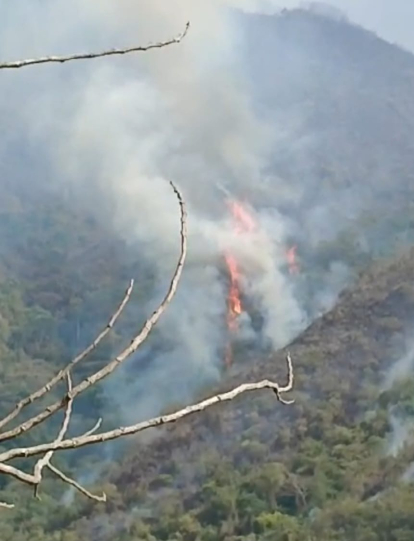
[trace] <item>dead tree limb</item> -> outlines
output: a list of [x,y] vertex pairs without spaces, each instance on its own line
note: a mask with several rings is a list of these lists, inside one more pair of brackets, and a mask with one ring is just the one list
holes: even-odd
[[12,61],[0,63],[0,69],[15,69],[35,65],[49,63],[63,63],[76,60],[86,60],[117,55],[123,55],[136,52],[145,52],[150,50],[163,48],[171,45],[180,43],[187,33],[190,26],[190,22],[187,22],[184,31],[175,37],[164,41],[154,43],[150,43],[144,46],[135,46],[118,49],[112,49],[101,52],[93,53],[87,53],[75,54],[64,56],[51,56],[32,59],[25,59],[16,61]]
[[[34,491],[35,497],[38,497],[38,488],[42,480],[42,473],[44,468],[49,466],[50,461],[54,453],[54,449],[46,452],[46,454],[35,463],[33,476],[32,474],[28,474],[17,468],[12,467],[12,466],[0,463],[0,472],[7,474],[23,482],[34,486]],[[54,442],[55,443],[61,442],[64,438],[68,429],[72,412],[73,398],[71,397],[72,383],[70,375],[67,375],[68,389],[66,400],[67,405],[65,411],[64,419],[60,430]]]
[[13,504],[9,504],[5,502],[0,502],[0,508],[12,509],[16,506]]
[[254,383],[244,383],[233,389],[227,392],[215,395],[200,402],[188,406],[170,414],[156,417],[133,425],[119,428],[99,434],[78,437],[64,440],[60,442],[53,442],[22,448],[12,449],[0,454],[0,472],[2,467],[6,466],[4,463],[12,459],[33,456],[50,451],[76,449],[90,445],[109,441],[136,434],[145,430],[175,422],[195,413],[201,412],[214,405],[220,403],[233,400],[239,396],[247,392],[256,391],[264,389],[270,389],[274,391],[278,400],[285,405],[290,405],[294,401],[282,400],[281,396],[292,390],[294,381],[294,376],[291,358],[289,352],[286,357],[286,361],[288,370],[288,380],[286,385],[282,386],[276,382],[267,379]]

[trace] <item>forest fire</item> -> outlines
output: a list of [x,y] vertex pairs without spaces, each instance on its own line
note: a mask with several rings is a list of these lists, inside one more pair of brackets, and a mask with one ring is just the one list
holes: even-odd
[[[224,256],[229,278],[229,286],[227,298],[227,309],[226,320],[228,332],[228,340],[225,357],[225,363],[227,367],[231,366],[233,361],[232,336],[238,329],[238,320],[243,311],[240,282],[241,274],[240,265],[233,253],[225,252]],[[236,234],[241,235],[254,231],[257,227],[255,220],[246,207],[241,202],[228,199],[227,204],[233,219],[233,227]],[[285,251],[285,257],[290,276],[299,274],[300,270],[299,264],[297,260],[297,246],[293,245]]]

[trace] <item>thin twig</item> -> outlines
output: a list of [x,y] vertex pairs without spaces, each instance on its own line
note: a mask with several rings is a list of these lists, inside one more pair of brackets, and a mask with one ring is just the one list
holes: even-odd
[[[55,467],[50,464],[54,451],[47,452],[45,456],[36,463],[33,474],[29,474],[21,470],[10,465],[4,464],[0,462],[0,473],[8,475],[18,480],[35,487],[34,495],[38,498],[38,488],[42,479],[42,471],[46,466],[50,469],[63,480],[74,486],[79,490],[90,497],[99,501],[104,501],[102,497],[98,496],[94,497],[85,489],[73,480],[68,477]],[[73,397],[71,397],[72,383],[69,373],[67,376],[68,383],[67,402],[67,406],[63,423],[55,442],[62,441],[67,431],[69,425],[72,409],[73,401]],[[100,418],[91,429],[84,433],[81,437],[87,437],[97,431],[101,425],[102,419]]]
[[198,403],[186,407],[168,415],[160,416],[139,423],[134,425],[119,428],[99,434],[68,439],[60,442],[53,442],[25,448],[18,448],[10,450],[0,454],[0,472],[4,463],[14,458],[34,456],[52,450],[75,449],[94,444],[113,440],[130,435],[136,434],[151,428],[160,426],[177,421],[192,414],[200,412],[214,405],[219,403],[233,400],[237,397],[247,392],[256,391],[263,389],[269,389],[276,391],[276,395],[279,401],[283,404],[293,403],[280,399],[281,395],[286,393],[293,389],[294,377],[292,363],[289,353],[286,358],[288,373],[288,380],[286,386],[281,386],[277,383],[267,379],[254,383],[244,383],[237,387],[227,392],[215,395]]
[[37,64],[54,63],[63,63],[75,60],[85,60],[117,55],[123,55],[136,52],[144,52],[153,49],[159,49],[174,44],[180,43],[187,33],[191,23],[188,22],[185,27],[184,31],[175,37],[162,42],[153,43],[143,46],[135,46],[119,49],[113,49],[96,53],[85,53],[62,56],[54,56],[42,57],[34,59],[27,59],[0,63],[0,69],[6,69],[19,68]]
[[[126,305],[130,299],[134,284],[134,280],[131,280],[123,299],[116,311],[111,317],[107,325],[89,346],[79,354],[65,367],[61,370],[47,383],[41,388],[19,402],[7,416],[0,420],[0,429],[12,420],[26,407],[42,397],[47,393],[60,381],[66,377],[68,373],[72,371],[75,366],[88,356],[91,352],[95,350],[100,343],[113,328],[117,320],[123,311]],[[0,441],[8,439],[7,432],[3,434],[0,433]]]
[[102,423],[102,418],[99,418],[95,425],[89,430],[82,435],[82,437],[86,437],[96,432],[100,427]]
[[[73,399],[109,375],[137,350],[146,339],[163,314],[170,303],[176,292],[181,275],[187,252],[187,217],[185,204],[180,192],[173,182],[169,182],[179,202],[181,218],[180,219],[181,225],[180,230],[181,246],[180,255],[171,281],[167,292],[164,298],[152,315],[148,318],[139,332],[132,340],[129,346],[124,349],[119,355],[105,366],[94,374],[86,378],[73,388],[72,393]],[[0,441],[4,441],[15,438],[27,432],[36,426],[42,423],[66,405],[65,398],[49,406],[44,410],[16,427],[6,432],[0,434]]]
[[106,502],[107,498],[106,494],[102,492],[102,495],[96,495],[90,492],[85,488],[74,480],[66,475],[49,462],[47,466],[50,470],[64,482],[72,486],[89,498],[96,501],[101,502]]

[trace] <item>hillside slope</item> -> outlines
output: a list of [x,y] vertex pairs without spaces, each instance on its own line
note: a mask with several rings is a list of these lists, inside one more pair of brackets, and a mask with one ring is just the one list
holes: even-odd
[[[408,424],[412,423],[414,380],[407,376],[388,390],[380,388],[385,374],[393,363],[405,354],[405,332],[410,329],[414,315],[414,249],[385,264],[379,265],[360,277],[356,286],[344,292],[337,306],[317,321],[291,344],[290,349],[294,362],[296,379],[293,406],[280,406],[271,393],[246,396],[234,403],[217,407],[150,436],[136,439],[125,459],[113,467],[106,488],[111,496],[105,507],[92,503],[76,508],[57,508],[47,524],[43,539],[114,540],[261,540],[277,538],[289,540],[312,539],[362,541],[366,539],[405,540],[414,527],[411,510],[414,499],[414,486],[401,479],[414,457],[414,449],[407,436],[406,445],[388,453],[393,426],[392,405],[398,404],[398,414]],[[284,376],[283,351],[266,359],[258,359],[234,379],[222,385],[223,390],[241,381],[250,381],[276,374],[281,380]]]
[[[285,532],[281,539],[303,539],[303,535],[332,540],[341,531],[343,540],[365,539],[369,530],[378,534],[386,527],[386,539],[397,539],[395,529],[412,533],[414,525],[407,507],[401,505],[401,499],[414,502],[414,487],[410,485],[395,488],[414,457],[414,447],[407,446],[394,456],[387,456],[387,439],[391,430],[389,404],[412,405],[413,380],[405,380],[402,389],[396,385],[392,392],[380,391],[385,372],[395,360],[404,355],[404,335],[411,325],[414,314],[414,288],[412,281],[414,254],[413,250],[389,264],[377,267],[362,276],[355,287],[345,292],[335,308],[315,323],[289,347],[296,366],[295,406],[285,408],[276,403],[271,393],[246,397],[227,407],[223,406],[170,429],[152,445],[136,448],[112,477],[124,502],[120,509],[153,505],[152,517],[149,521],[156,539],[178,539],[187,517],[191,517],[202,539],[256,539],[247,535],[255,531],[258,539]],[[283,353],[259,361],[233,382],[226,382],[226,389],[239,381],[253,381],[276,373],[283,379]],[[390,489],[390,497],[368,503],[368,499]],[[345,515],[350,523],[340,531],[336,523]],[[400,524],[392,515],[398,510]],[[385,508],[389,514],[386,518],[381,516]]]
[[[321,16],[302,10],[291,10],[279,16],[253,15],[243,19],[245,41],[243,50],[246,60],[246,72],[253,89],[257,109],[263,118],[276,126],[276,136],[268,180],[278,187],[278,202],[298,224],[298,233],[308,244],[335,235],[339,230],[354,228],[359,232],[359,241],[367,251],[377,253],[396,240],[389,236],[391,223],[402,240],[409,235],[412,242],[412,207],[414,159],[414,103],[412,93],[414,78],[414,59],[413,55],[346,21]],[[260,188],[256,185],[252,197],[260,198]]]

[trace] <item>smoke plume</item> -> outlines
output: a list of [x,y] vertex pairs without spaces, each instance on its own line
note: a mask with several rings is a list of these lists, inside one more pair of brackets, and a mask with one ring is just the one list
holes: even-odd
[[[151,264],[158,289],[156,297],[147,302],[151,311],[167,287],[179,251],[179,212],[168,182],[173,179],[183,192],[189,211],[189,257],[182,284],[158,331],[165,346],[154,356],[146,374],[131,383],[130,370],[107,386],[123,407],[134,401],[133,413],[125,406],[125,416],[150,415],[171,401],[188,399],[201,382],[220,377],[225,336],[226,281],[222,266],[223,252],[230,250],[238,257],[244,270],[244,293],[252,298],[265,320],[261,337],[275,348],[283,347],[304,325],[304,318],[284,269],[288,225],[278,210],[253,210],[259,232],[243,237],[234,233],[222,190],[235,198],[248,198],[262,180],[275,132],[254,113],[249,79],[245,75],[238,50],[241,37],[234,16],[234,6],[254,10],[261,6],[258,2],[235,2],[220,0],[132,1],[114,2],[107,0],[95,4],[52,2],[1,7],[1,42],[3,54],[10,59],[107,48],[112,46],[162,40],[180,33],[189,19],[192,28],[181,44],[153,52],[124,58],[25,69],[1,74],[2,113],[10,128],[0,142],[0,154],[4,164],[24,146],[29,149],[28,164],[33,184],[40,175],[72,203],[81,202],[113,225],[114,231]],[[123,376],[123,393],[118,393]],[[247,335],[254,332],[248,323]]]

